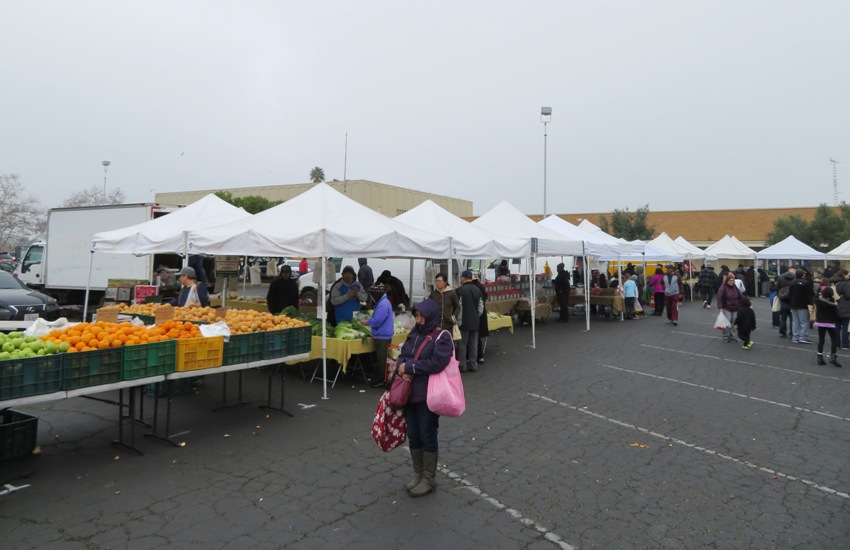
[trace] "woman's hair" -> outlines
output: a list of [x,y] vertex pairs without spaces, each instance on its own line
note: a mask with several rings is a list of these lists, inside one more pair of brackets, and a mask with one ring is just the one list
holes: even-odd
[[821,296],[827,298],[827,299],[831,299],[834,297],[834,293],[832,288],[830,287],[825,287],[821,292]]
[[750,307],[751,305],[751,301],[749,297],[745,295],[744,295],[741,300],[741,304],[746,307]]
[[726,275],[726,280],[733,280],[733,282],[736,278],[735,275],[731,272]]
[[445,273],[441,272],[440,272],[435,275],[435,280],[439,278],[445,282],[447,281],[447,276]]
[[655,272],[655,274],[663,274],[663,271],[661,267],[656,267]]
[[841,269],[837,271],[835,275],[843,278],[847,276],[849,272],[845,269]]

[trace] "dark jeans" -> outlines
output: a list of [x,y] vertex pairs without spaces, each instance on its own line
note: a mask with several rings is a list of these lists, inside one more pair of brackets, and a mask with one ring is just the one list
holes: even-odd
[[385,381],[387,353],[387,348],[391,341],[389,340],[375,339],[374,340],[375,345],[376,367],[375,380],[381,379]]
[[738,330],[738,338],[745,344],[749,342],[750,341],[751,331],[749,330],[746,331]]
[[625,317],[629,319],[634,318],[634,306],[636,298],[632,297],[624,298],[626,312],[625,310]]
[[830,337],[831,348],[830,355],[835,356],[838,345],[838,328],[820,327],[818,327],[818,353],[822,354],[825,342],[825,335],[828,333]]
[[407,425],[407,433],[410,449],[422,449],[426,452],[433,453],[438,453],[438,440],[439,416],[431,411],[428,407],[426,400],[418,403],[409,403],[405,408],[405,414]]
[[715,289],[713,285],[703,286],[702,289],[704,297],[704,301],[710,306],[715,294]]
[[556,297],[559,308],[559,320],[564,321],[569,321],[569,293],[558,293]]
[[655,306],[655,314],[660,316],[663,312],[665,303],[665,296],[664,292],[654,292]]
[[848,329],[850,326],[850,318],[841,318],[840,332],[841,344],[841,348],[850,348],[850,334],[848,334]]
[[791,322],[791,308],[786,302],[782,302],[780,310],[780,317],[779,332],[781,336],[787,335],[788,327]]

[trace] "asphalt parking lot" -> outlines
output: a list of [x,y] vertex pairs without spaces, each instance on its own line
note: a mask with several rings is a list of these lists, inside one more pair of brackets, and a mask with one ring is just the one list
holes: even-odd
[[412,500],[402,489],[410,474],[408,454],[402,449],[383,454],[370,439],[369,429],[379,393],[358,377],[344,378],[323,400],[321,383],[304,380],[299,365],[285,368],[286,405],[293,418],[256,407],[267,399],[267,372],[251,370],[244,375],[244,397],[253,403],[211,412],[222,400],[222,375],[207,377],[197,392],[176,398],[172,434],[185,446],[175,447],[137,436],[142,456],[109,445],[117,431],[115,406],[80,398],[19,409],[39,417],[40,456],[0,462],[0,481],[21,489],[0,496],[0,523],[6,548],[260,548],[503,548],[507,549],[594,548],[844,548],[850,528],[850,356],[841,357],[845,368],[816,366],[814,345],[793,345],[772,329],[766,298],[754,301],[759,324],[751,350],[722,342],[713,326],[716,310],[703,310],[698,303],[683,304],[678,327],[656,317],[624,322],[593,319],[589,333],[576,316],[569,324],[539,323],[535,350],[528,325],[491,338],[481,371],[464,375],[468,411],[460,418],[441,418],[439,489],[432,495]]

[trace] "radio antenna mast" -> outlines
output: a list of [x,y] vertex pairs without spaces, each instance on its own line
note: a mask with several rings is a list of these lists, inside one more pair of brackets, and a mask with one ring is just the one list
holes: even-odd
[[838,161],[830,157],[830,162],[832,163],[833,173],[833,188],[834,202],[835,206],[839,206],[838,195],[837,170]]

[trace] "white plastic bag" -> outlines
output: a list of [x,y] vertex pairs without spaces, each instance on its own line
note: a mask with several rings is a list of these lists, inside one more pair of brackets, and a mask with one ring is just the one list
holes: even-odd
[[212,324],[203,324],[199,326],[202,336],[207,337],[224,336],[224,341],[228,343],[231,333],[229,327],[224,321],[219,321]]
[[731,328],[731,323],[726,317],[723,312],[719,312],[716,320],[714,324],[714,328],[721,330],[725,330]]
[[31,326],[27,328],[24,332],[25,337],[33,336],[39,338],[48,334],[54,330],[62,330],[66,328],[71,324],[64,316],[54,321],[47,321],[41,318],[36,319]]

